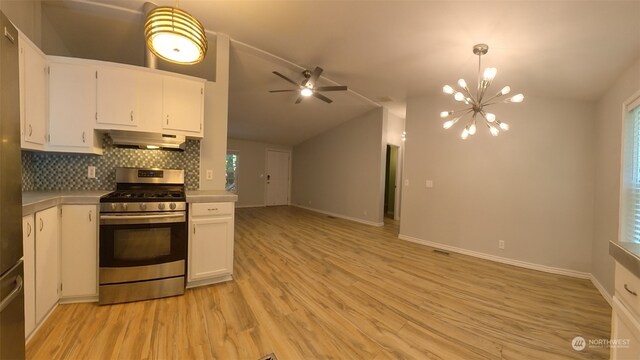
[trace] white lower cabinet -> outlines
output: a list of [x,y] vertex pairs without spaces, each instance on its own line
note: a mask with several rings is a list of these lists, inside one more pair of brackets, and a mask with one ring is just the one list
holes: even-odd
[[98,254],[97,247],[97,205],[63,205],[61,213],[61,283],[62,287],[61,302],[93,301],[97,300],[97,258]]
[[57,206],[35,213],[35,296],[35,319],[36,325],[40,323],[57,303],[59,298],[59,214],[58,207]]
[[640,278],[633,274],[618,262],[615,263],[615,290],[612,305],[613,310],[612,314],[611,351],[611,359],[615,360],[630,359],[640,359]]
[[190,205],[189,235],[188,282],[187,287],[192,287],[230,280],[233,273],[234,222],[234,208],[233,203],[195,203]]
[[28,337],[32,333],[35,328],[36,323],[35,312],[35,245],[34,240],[35,236],[34,219],[34,215],[23,216],[22,222],[23,230],[23,245],[24,279],[24,298],[25,320],[25,337]]

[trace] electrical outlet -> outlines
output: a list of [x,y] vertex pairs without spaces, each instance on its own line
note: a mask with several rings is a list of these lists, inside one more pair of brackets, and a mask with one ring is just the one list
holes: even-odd
[[504,249],[505,247],[505,241],[503,240],[499,240],[499,244],[498,245],[499,249]]
[[211,170],[206,170],[206,180],[213,180],[213,171]]
[[88,178],[92,179],[96,178],[96,167],[94,166],[88,166],[88,172],[87,174]]
[[404,180],[404,185],[407,186],[409,186],[409,180],[407,179]]

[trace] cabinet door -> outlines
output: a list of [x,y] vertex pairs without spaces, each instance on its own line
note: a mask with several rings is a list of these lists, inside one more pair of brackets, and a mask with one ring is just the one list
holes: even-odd
[[34,215],[23,216],[22,222],[23,228],[23,248],[24,254],[23,258],[24,266],[24,300],[25,322],[25,338],[28,337],[35,328],[36,323],[35,318],[35,247],[34,240],[35,236],[34,219]]
[[[127,127],[136,127],[138,123],[138,115],[135,110],[136,106],[136,72],[131,70],[111,67],[102,67],[98,69],[97,78],[97,111],[96,120],[97,124],[102,124],[119,125]],[[103,128],[113,128],[113,126],[97,126]]]
[[136,102],[136,116],[138,120],[138,127],[140,131],[162,133],[163,88],[162,90],[163,76],[156,74],[145,72],[140,72],[136,78],[136,89],[137,93]]
[[67,298],[72,297],[88,297],[97,295],[97,218],[97,207],[93,205],[63,205],[61,215],[61,258],[62,264],[61,271],[62,297]]
[[30,43],[24,42],[23,52],[24,52],[24,122],[24,137],[25,141],[36,144],[44,145],[46,140],[47,94],[47,64],[45,58]]
[[56,146],[87,147],[93,146],[93,124],[95,120],[96,106],[96,71],[93,66],[74,64],[51,63],[50,68],[50,76],[49,80],[50,90],[50,121],[49,126],[50,144]]
[[166,129],[177,130],[199,134],[202,130],[203,108],[203,95],[204,87],[203,83],[196,81],[165,76],[163,80],[163,127]]
[[191,240],[189,243],[189,255],[188,278],[189,281],[204,279],[232,273],[233,235],[233,217],[221,217],[217,218],[191,219]]
[[53,207],[35,214],[35,255],[36,259],[35,263],[36,291],[36,323],[40,323],[57,302],[59,297],[59,219],[57,207]]

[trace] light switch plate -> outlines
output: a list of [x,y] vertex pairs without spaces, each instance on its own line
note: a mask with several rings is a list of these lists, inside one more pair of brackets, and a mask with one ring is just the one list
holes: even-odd
[[426,180],[425,184],[426,188],[433,188],[434,185],[432,180]]
[[96,167],[94,166],[88,166],[88,172],[87,174],[88,178],[92,179],[96,178]]
[[407,186],[409,186],[409,180],[407,179],[404,180],[404,185]]

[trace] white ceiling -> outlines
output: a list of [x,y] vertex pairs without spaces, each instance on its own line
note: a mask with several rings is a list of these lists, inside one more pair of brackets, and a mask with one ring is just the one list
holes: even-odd
[[[478,61],[471,51],[473,44],[484,42],[491,47],[482,64],[498,67],[495,88],[507,84],[526,95],[557,97],[591,101],[599,98],[620,73],[640,57],[640,1],[378,1],[229,1],[179,0],[179,6],[196,16],[208,30],[225,33],[232,37],[230,88],[230,136],[286,144],[295,144],[374,107],[356,95],[347,93],[327,93],[335,102],[328,105],[314,99],[293,106],[294,97],[290,94],[268,94],[268,89],[285,88],[288,84],[270,73],[273,69],[294,77],[300,69],[286,61],[310,68],[318,65],[324,68],[326,77],[388,107],[394,112],[403,115],[407,97],[438,92],[445,83],[453,84],[461,76],[473,82]],[[133,13],[141,11],[144,0],[121,1],[87,0],[87,4],[98,3],[109,6],[84,6],[100,14],[116,14],[124,8]],[[282,62],[236,43],[245,43],[287,60]],[[157,0],[158,5],[175,5],[176,1]]]

